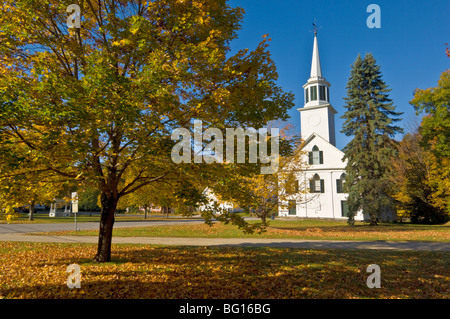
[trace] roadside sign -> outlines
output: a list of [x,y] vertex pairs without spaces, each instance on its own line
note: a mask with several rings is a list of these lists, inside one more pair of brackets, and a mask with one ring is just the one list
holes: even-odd
[[78,194],[77,192],[73,192],[71,193],[72,201],[72,213],[77,213],[78,211]]

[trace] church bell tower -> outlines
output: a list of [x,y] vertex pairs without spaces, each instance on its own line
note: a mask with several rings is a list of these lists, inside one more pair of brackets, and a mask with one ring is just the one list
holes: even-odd
[[334,146],[336,145],[335,136],[335,122],[334,117],[337,112],[329,102],[330,98],[329,92],[330,84],[322,75],[319,53],[317,35],[317,29],[315,29],[313,49],[311,70],[310,77],[305,85],[303,85],[305,99],[303,108],[299,108],[301,121],[301,135],[303,140],[307,139],[312,133],[316,133]]

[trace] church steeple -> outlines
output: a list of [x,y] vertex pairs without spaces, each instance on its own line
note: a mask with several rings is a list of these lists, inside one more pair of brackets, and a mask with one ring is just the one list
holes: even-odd
[[315,30],[313,49],[312,57],[311,70],[310,77],[307,82],[303,87],[305,88],[305,107],[313,106],[314,105],[319,104],[321,105],[328,104],[329,100],[329,89],[330,85],[322,75],[322,71],[319,52],[317,36],[317,30]]
[[303,85],[305,96],[305,107],[297,109],[301,112],[301,133],[303,139],[308,138],[312,133],[316,133],[333,145],[335,145],[335,138],[334,115],[337,113],[330,103],[330,97],[329,93],[330,83],[326,81],[322,74],[317,37],[317,29],[315,25],[314,39],[310,77],[305,85]]
[[311,68],[311,72],[310,77],[313,78],[318,77],[322,77],[322,74],[320,60],[318,45],[317,36],[317,30],[315,33],[313,50],[312,63]]

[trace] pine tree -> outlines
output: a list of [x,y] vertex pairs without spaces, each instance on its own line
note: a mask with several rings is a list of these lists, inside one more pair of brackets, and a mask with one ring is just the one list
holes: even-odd
[[393,103],[388,94],[390,90],[382,78],[381,70],[371,53],[367,53],[363,60],[359,54],[352,67],[351,75],[347,84],[347,95],[344,106],[347,110],[342,117],[345,121],[342,132],[353,138],[344,149],[344,160],[347,159],[345,189],[349,194],[348,198],[349,216],[348,223],[353,225],[355,214],[361,209],[365,215],[369,215],[371,225],[376,225],[384,213],[392,209],[393,200],[389,195],[389,177],[391,169],[390,161],[397,151],[396,143],[393,139],[396,133],[402,133],[403,129],[393,124],[401,119],[397,117],[403,113],[396,112]]

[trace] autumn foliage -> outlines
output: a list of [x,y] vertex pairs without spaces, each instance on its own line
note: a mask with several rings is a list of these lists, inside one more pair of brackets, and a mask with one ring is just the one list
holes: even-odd
[[[0,298],[93,298],[97,299],[148,298],[166,299],[173,298],[196,299],[248,298],[275,299],[330,298],[334,299],[361,298],[448,298],[450,293],[449,252],[409,252],[341,250],[314,250],[275,248],[200,247],[196,248],[158,247],[139,245],[118,245],[113,247],[117,255],[110,263],[98,264],[90,262],[96,245],[13,243],[1,242],[0,247]],[[378,289],[369,289],[366,284],[368,264],[378,263],[382,270],[382,287]],[[81,289],[71,289],[67,287],[67,266],[73,262],[81,266]]]
[[450,103],[450,70],[442,72],[437,87],[416,90],[414,98],[411,102],[418,114],[424,114],[418,132],[406,135],[400,143],[400,155],[392,161],[394,166],[396,179],[393,178],[393,182],[396,186],[396,198],[400,203],[400,207],[417,222],[434,223],[442,223],[450,220]]
[[175,185],[200,179],[206,181],[224,178],[238,172],[223,165],[179,165],[172,162],[171,153],[174,143],[171,139],[171,132],[178,127],[192,129],[191,124],[194,119],[203,121],[205,128],[247,127],[262,128],[270,121],[288,119],[287,110],[293,106],[293,95],[285,92],[276,83],[278,76],[275,65],[268,50],[269,38],[264,37],[254,50],[244,49],[231,53],[230,42],[237,37],[243,17],[243,9],[231,7],[225,0],[182,1],[178,0],[137,1],[80,1],[81,27],[68,29],[66,8],[71,3],[66,1],[3,0],[0,9],[0,109],[0,148],[5,158],[17,163],[18,157],[9,156],[17,144],[23,149],[20,159],[34,165],[14,167],[9,172],[0,171],[0,178],[20,174],[27,176],[38,174],[73,183],[78,188],[94,187],[99,193],[102,216],[99,229],[98,251],[94,258],[100,262],[109,261],[111,253],[111,236],[114,223],[114,215],[121,199],[151,184],[156,188],[169,180]]

